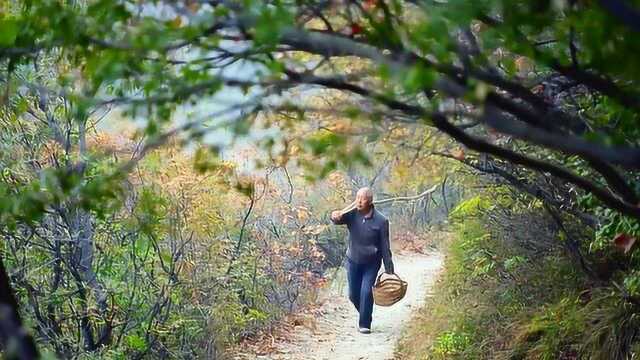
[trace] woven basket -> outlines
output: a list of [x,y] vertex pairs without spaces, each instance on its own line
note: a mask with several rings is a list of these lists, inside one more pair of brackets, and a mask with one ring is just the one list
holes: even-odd
[[387,274],[390,276],[381,280],[381,276],[386,273],[380,273],[377,278],[372,290],[375,304],[381,306],[391,306],[400,300],[405,296],[408,284],[408,283],[395,274]]

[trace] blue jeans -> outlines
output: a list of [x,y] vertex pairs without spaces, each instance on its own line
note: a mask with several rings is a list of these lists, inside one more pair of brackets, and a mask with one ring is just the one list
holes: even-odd
[[360,264],[355,263],[347,257],[346,264],[349,293],[349,298],[359,313],[359,327],[371,328],[373,306],[374,302],[373,298],[372,287],[374,284],[379,270],[381,266],[381,261],[380,259],[372,263]]

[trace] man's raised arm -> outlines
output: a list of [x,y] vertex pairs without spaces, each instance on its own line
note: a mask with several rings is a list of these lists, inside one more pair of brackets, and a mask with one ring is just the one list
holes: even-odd
[[332,222],[337,225],[346,224],[348,223],[350,215],[354,211],[352,210],[348,212],[344,213],[340,210],[336,210],[332,212],[330,217]]

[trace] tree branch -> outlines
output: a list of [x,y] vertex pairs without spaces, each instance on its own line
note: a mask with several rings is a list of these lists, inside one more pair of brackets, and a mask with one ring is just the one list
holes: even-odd
[[568,170],[540,160],[521,155],[506,149],[484,142],[465,133],[448,122],[445,116],[436,113],[431,116],[436,127],[456,140],[470,148],[479,152],[488,153],[505,160],[522,165],[531,169],[546,172],[576,185],[592,194],[606,205],[611,208],[638,219],[640,219],[640,208],[634,205],[625,202],[613,196],[610,192],[594,183],[584,178],[579,176]]

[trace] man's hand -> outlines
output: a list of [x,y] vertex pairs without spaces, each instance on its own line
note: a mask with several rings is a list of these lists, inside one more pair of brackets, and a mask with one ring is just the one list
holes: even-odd
[[339,221],[342,217],[343,214],[340,211],[336,210],[331,213],[331,219],[334,221]]

